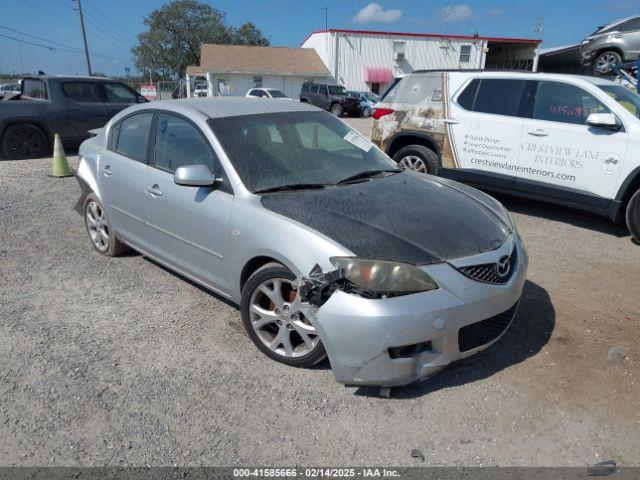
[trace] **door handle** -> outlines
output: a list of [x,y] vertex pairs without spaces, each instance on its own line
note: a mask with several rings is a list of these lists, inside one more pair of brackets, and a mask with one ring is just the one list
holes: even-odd
[[163,192],[160,190],[158,185],[154,184],[153,186],[145,186],[145,190],[150,194],[155,197],[162,196]]
[[446,118],[442,120],[445,124],[458,124],[459,122],[459,120],[451,118]]
[[543,137],[548,136],[548,133],[542,129],[537,129],[528,132],[529,134],[534,136]]
[[101,168],[101,171],[103,175],[107,177],[112,175],[111,167],[108,165],[104,166],[106,167]]

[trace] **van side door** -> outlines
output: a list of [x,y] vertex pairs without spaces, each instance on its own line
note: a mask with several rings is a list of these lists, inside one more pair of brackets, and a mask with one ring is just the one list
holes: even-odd
[[604,98],[600,99],[579,85],[562,81],[537,80],[532,82],[534,90],[529,118],[525,119],[521,145],[521,166],[516,183],[516,190],[522,193],[541,196],[560,202],[577,203],[586,207],[598,209],[608,207],[609,199],[614,198],[621,165],[626,155],[628,136],[623,126],[618,130],[587,126],[586,121],[590,113],[613,113],[606,105]]
[[451,140],[453,169],[443,172],[444,176],[476,185],[505,190],[513,190],[515,177],[519,164],[519,146],[524,120],[520,111],[527,81],[523,79],[497,78],[483,78],[472,79],[449,104],[448,118],[444,119]]

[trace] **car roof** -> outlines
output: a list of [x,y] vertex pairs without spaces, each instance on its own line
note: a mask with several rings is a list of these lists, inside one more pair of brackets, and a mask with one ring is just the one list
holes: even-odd
[[[472,70],[468,71],[461,71],[449,72],[453,75],[458,75],[478,77],[507,78],[517,78],[522,77],[526,79],[551,80],[560,80],[577,79],[591,83],[595,85],[620,85],[608,79],[584,75],[578,75],[554,73],[516,71]],[[419,72],[422,73],[438,73],[436,72]]]
[[161,108],[168,110],[179,110],[188,108],[201,113],[208,117],[213,118],[230,117],[234,116],[258,114],[289,112],[310,112],[323,111],[318,108],[303,102],[257,102],[253,99],[244,97],[217,97],[213,98],[196,98],[156,101],[145,104],[145,107],[150,109]]

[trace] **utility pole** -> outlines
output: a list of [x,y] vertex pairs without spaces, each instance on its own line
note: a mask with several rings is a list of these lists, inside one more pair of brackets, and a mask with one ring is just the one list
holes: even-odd
[[24,72],[22,54],[22,42],[19,42],[19,51],[20,69],[21,75],[19,76],[23,77],[24,76]]
[[84,18],[82,10],[81,0],[77,0],[81,27],[83,38],[85,54],[87,66],[88,74],[90,76],[92,76],[92,72],[88,48],[86,33],[85,29]]

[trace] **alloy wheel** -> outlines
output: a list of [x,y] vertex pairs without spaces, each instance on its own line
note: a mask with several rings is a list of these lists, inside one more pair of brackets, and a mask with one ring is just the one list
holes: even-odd
[[614,66],[617,64],[617,57],[612,53],[607,53],[600,56],[597,60],[596,66],[596,70],[601,73],[608,73],[612,71]]
[[7,144],[8,150],[12,153],[12,157],[15,158],[26,159],[39,157],[46,149],[46,141],[41,133],[33,127],[31,128],[22,127],[15,130],[9,139]]
[[105,252],[109,246],[109,224],[103,209],[96,201],[90,201],[87,205],[85,215],[89,235],[95,247],[101,252]]
[[249,303],[249,311],[251,326],[262,343],[268,347],[272,352],[280,356],[292,358],[305,356],[314,350],[320,341],[317,331],[301,311],[301,302],[292,281],[282,278],[273,278],[263,282],[253,291]]
[[423,159],[416,155],[409,155],[402,158],[397,164],[402,168],[408,170],[413,170],[422,173],[427,173],[427,169]]

